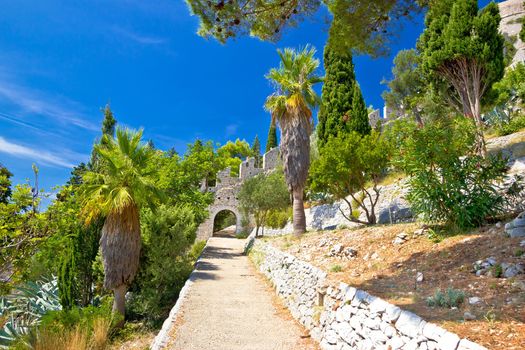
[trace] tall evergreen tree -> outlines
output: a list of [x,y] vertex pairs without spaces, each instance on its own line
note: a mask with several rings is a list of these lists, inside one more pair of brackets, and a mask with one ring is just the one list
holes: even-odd
[[11,186],[11,178],[13,175],[6,167],[1,164],[0,165],[0,203],[7,203],[9,198],[10,197],[12,193]]
[[[102,111],[103,111],[104,115],[104,119],[103,119],[101,131],[102,131],[102,136],[107,135],[111,137],[115,137],[115,130],[117,122],[114,116],[109,104],[107,104]],[[87,167],[91,170],[96,170],[97,167],[99,167],[99,158],[93,148],[90,161]],[[104,142],[104,138],[100,139],[96,139],[95,144]]]
[[104,109],[103,111],[104,115],[104,119],[102,125],[102,134],[105,135],[109,135],[113,137],[115,134],[115,129],[117,121],[114,117],[109,104],[107,104]]
[[269,130],[266,144],[265,153],[278,146],[277,137],[277,133],[276,129],[275,120],[272,118]]
[[486,156],[486,148],[483,133],[483,122],[481,116],[482,105],[487,94],[494,83],[502,78],[504,73],[504,38],[499,32],[500,15],[498,6],[493,2],[489,3],[484,9],[478,12],[478,0],[441,0],[432,2],[425,19],[426,27],[418,42],[422,66],[431,82],[449,102],[466,116],[473,119],[476,125],[476,151],[481,155]]
[[354,85],[352,101],[352,108],[350,114],[343,118],[347,121],[347,130],[350,132],[356,132],[362,135],[370,134],[371,128],[369,121],[368,114],[368,110],[365,103],[359,84],[356,82]]
[[60,270],[58,277],[58,283],[60,302],[64,309],[69,310],[76,306],[79,298],[78,293],[77,283],[75,278],[76,274],[76,269],[75,262],[74,253],[72,249],[67,249],[66,255],[63,255],[61,259]]
[[[367,134],[371,131],[362,125],[368,124],[368,116],[365,109],[365,113],[361,109],[364,104],[359,86],[356,81],[353,60],[350,52],[344,52],[334,49],[329,42],[326,46],[324,52],[324,65],[326,74],[322,91],[322,103],[318,117],[317,133],[319,142],[319,146],[323,146],[331,136],[335,137],[343,133],[345,134],[352,131],[356,131],[362,134]],[[354,95],[361,99],[358,104],[354,104]],[[354,105],[359,109],[354,112]],[[363,114],[367,114],[364,118]]]
[[331,136],[336,136],[341,132],[346,130],[346,122],[343,117],[352,107],[355,79],[354,67],[351,53],[333,49],[330,44],[327,44],[324,50],[324,66],[326,74],[322,91],[322,104],[319,111],[318,120],[317,133],[320,146],[324,145]]
[[262,165],[262,161],[260,147],[260,142],[258,138],[258,135],[256,135],[252,145],[252,149],[255,160],[255,166],[257,167],[261,167]]

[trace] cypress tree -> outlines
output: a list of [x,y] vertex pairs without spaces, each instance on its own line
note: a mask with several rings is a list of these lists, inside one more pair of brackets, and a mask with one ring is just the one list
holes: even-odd
[[275,122],[272,118],[268,134],[265,152],[267,152],[274,148],[278,146],[277,137],[276,127]]
[[8,200],[12,193],[11,186],[11,179],[10,179],[13,175],[7,168],[0,163],[0,203],[2,203],[7,204]]
[[58,278],[58,285],[60,302],[63,308],[64,309],[69,310],[76,306],[78,297],[75,275],[76,270],[75,265],[75,255],[72,249],[68,249],[67,253],[62,256],[61,263],[60,272]]
[[260,148],[260,142],[258,138],[258,135],[256,135],[252,145],[252,150],[254,155],[255,161],[255,165],[256,167],[260,167],[262,166],[262,162]]
[[350,132],[355,131],[362,135],[368,135],[371,131],[371,127],[369,121],[368,114],[368,110],[365,103],[359,84],[357,82],[354,84],[354,88],[352,100],[352,108],[349,117],[345,117],[345,119],[348,119],[347,124],[347,130]]
[[102,134],[105,135],[109,135],[114,136],[115,132],[116,120],[114,117],[109,104],[107,104],[104,109],[103,111],[104,115],[104,119],[102,125]]
[[[353,61],[351,52],[343,52],[340,50],[336,50],[329,44],[326,45],[324,52],[324,65],[326,74],[324,84],[322,90],[322,103],[318,117],[318,121],[317,132],[320,146],[324,145],[329,138],[344,133],[355,131],[363,134],[367,134],[371,131],[364,126],[364,122],[368,123],[368,117],[359,86],[356,81]],[[354,103],[355,95],[359,98],[358,104]],[[354,111],[354,107],[359,109]],[[363,118],[363,113],[366,114]]]

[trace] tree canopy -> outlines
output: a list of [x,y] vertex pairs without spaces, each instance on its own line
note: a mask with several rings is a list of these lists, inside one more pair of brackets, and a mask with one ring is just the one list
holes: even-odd
[[444,0],[432,2],[425,20],[426,27],[418,42],[418,48],[421,54],[421,64],[427,76],[437,90],[453,105],[466,116],[475,120],[477,127],[477,149],[480,154],[486,154],[486,149],[482,131],[481,109],[484,98],[494,83],[502,78],[504,71],[504,38],[499,32],[500,15],[498,6],[493,2],[489,3],[486,7],[478,11],[478,0]]
[[382,83],[387,85],[389,90],[383,92],[382,96],[385,101],[387,106],[393,110],[396,114],[403,115],[409,115],[414,117],[421,127],[424,123],[421,115],[420,106],[422,96],[426,87],[424,78],[419,68],[419,55],[415,49],[408,50],[400,50],[394,59],[394,65],[392,69],[393,78],[389,81],[385,80]]
[[6,167],[1,164],[0,165],[0,203],[2,203],[6,204],[12,192],[11,189],[11,178],[13,175]]
[[394,34],[400,18],[410,17],[420,12],[423,6],[427,4],[428,0],[413,1],[409,0],[381,0],[371,2],[367,0],[269,0],[262,1],[186,0],[190,11],[200,19],[199,35],[208,38],[214,38],[223,43],[230,39],[247,35],[254,36],[266,41],[276,42],[287,28],[296,27],[305,19],[317,15],[319,9],[322,4],[326,6],[334,19],[330,28],[330,39],[337,47],[345,50],[352,49],[365,53],[378,54],[385,53],[386,43]]
[[290,198],[284,178],[281,169],[268,174],[263,173],[251,178],[245,180],[242,185],[239,194],[239,200],[242,210],[255,216],[256,232],[258,233],[259,227],[264,227],[269,212],[273,210],[278,210],[286,208],[290,205]]

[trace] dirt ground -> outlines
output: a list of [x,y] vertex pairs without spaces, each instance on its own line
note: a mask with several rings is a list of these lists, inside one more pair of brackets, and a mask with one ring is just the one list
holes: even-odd
[[[525,282],[525,274],[512,278],[477,277],[473,272],[472,264],[478,260],[495,257],[498,262],[514,263],[525,262],[525,254],[520,256],[520,243],[523,239],[505,237],[502,224],[499,228],[494,225],[487,226],[468,233],[440,239],[412,235],[419,227],[415,223],[363,228],[359,229],[308,233],[298,240],[290,236],[268,239],[274,245],[327,271],[331,281],[342,281],[389,301],[453,332],[492,349],[525,349],[525,291],[518,285]],[[464,291],[468,299],[457,309],[433,307],[427,306],[426,299],[434,294],[437,289],[445,290],[450,287]],[[330,250],[337,243],[356,249],[358,253],[356,258],[350,259],[329,256]],[[394,246],[392,242],[398,233],[407,233],[409,238],[404,244]],[[479,297],[482,303],[469,306],[468,297]],[[467,310],[477,319],[468,321],[464,320],[464,314]],[[416,282],[416,272],[423,272],[423,282]],[[329,242],[323,247],[321,241]]]
[[268,285],[252,267],[247,257],[242,254],[244,240],[221,237],[211,237],[203,254],[203,259],[198,263],[194,281],[181,308],[176,324],[171,334],[169,349],[192,350],[210,349],[239,350],[243,349],[260,350],[317,350],[318,348],[314,341],[305,336],[306,331],[295,322],[275,297]]

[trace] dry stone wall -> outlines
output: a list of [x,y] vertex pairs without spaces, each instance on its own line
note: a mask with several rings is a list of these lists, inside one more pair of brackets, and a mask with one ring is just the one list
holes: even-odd
[[250,237],[248,241],[252,246],[251,255],[261,272],[265,274],[275,287],[277,294],[282,298],[294,317],[310,331],[312,337],[319,342],[323,350],[377,349],[450,350],[480,350],[485,348],[466,339],[461,339],[456,335],[434,324],[426,322],[418,316],[360,290],[343,283],[336,285],[327,285],[326,273],[315,267],[275,248],[268,244]]

